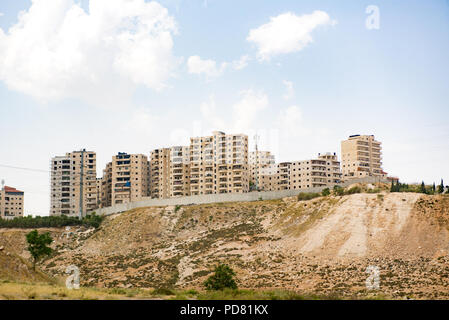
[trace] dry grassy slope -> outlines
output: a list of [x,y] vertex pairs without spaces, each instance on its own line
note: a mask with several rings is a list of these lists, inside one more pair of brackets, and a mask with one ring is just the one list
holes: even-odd
[[347,295],[365,295],[366,266],[377,265],[381,272],[381,291],[393,297],[412,295],[417,298],[448,297],[449,289],[449,197],[399,193],[359,194],[341,197],[327,197],[299,202],[293,197],[280,200],[188,206],[177,210],[173,207],[141,208],[107,218],[99,230],[91,236],[76,234],[78,241],[58,239],[56,245],[60,252],[44,263],[45,270],[54,275],[63,275],[66,266],[73,264],[80,266],[82,284],[94,286],[177,287],[199,287],[214,264],[225,261],[236,270],[240,287],[285,288],[323,293],[336,292]]

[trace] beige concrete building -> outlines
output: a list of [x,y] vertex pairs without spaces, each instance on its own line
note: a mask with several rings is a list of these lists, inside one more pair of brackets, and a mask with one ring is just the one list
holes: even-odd
[[50,180],[51,188],[50,215],[60,215],[79,216],[81,210],[84,215],[88,211],[93,210],[97,208],[96,153],[91,151],[84,150],[68,153],[64,156],[57,156],[51,159],[51,182]]
[[326,153],[324,154],[318,154],[318,157],[314,159],[302,161],[292,162],[290,166],[289,189],[300,189],[316,187],[331,186],[341,183],[341,176],[340,163],[338,160],[336,153]]
[[190,195],[190,163],[189,158],[190,156],[189,147],[183,146],[177,146],[169,148],[156,149],[151,152],[150,169],[151,198],[166,198],[184,196]]
[[105,168],[107,178],[111,180],[109,189],[109,182],[106,183],[106,200],[109,196],[107,193],[111,190],[110,197],[112,205],[140,200],[145,197],[149,197],[150,193],[149,184],[149,178],[150,174],[149,167],[149,162],[147,156],[140,154],[129,154],[119,152],[117,155],[113,156],[111,164]]
[[262,190],[261,185],[262,174],[266,171],[265,168],[269,168],[271,165],[275,164],[275,159],[274,155],[272,155],[270,151],[260,151],[256,150],[249,153],[249,159],[250,181],[250,190]]
[[225,193],[241,193],[249,191],[248,143],[248,136],[243,134],[226,134],[223,132],[215,131],[212,136],[198,137],[191,138],[190,149],[190,194],[195,195]]
[[106,167],[103,171],[103,176],[101,179],[101,198],[100,203],[101,201],[100,207],[108,207],[112,205],[112,162],[108,162],[110,163],[107,163]]
[[386,172],[382,171],[381,142],[375,140],[374,135],[352,135],[348,139],[341,142],[342,171],[343,179],[359,178],[369,176],[377,176],[386,177]]
[[277,164],[268,166],[262,170],[261,179],[261,190],[268,191],[276,191],[328,186],[330,187],[341,182],[341,177],[340,164],[335,153],[327,153],[323,154],[318,154],[318,158],[302,161],[284,162]]
[[102,178],[96,178],[96,189],[97,197],[96,195],[97,203],[97,208],[101,208],[102,206],[102,201],[101,203],[102,197]]
[[4,186],[0,191],[0,218],[5,219],[12,219],[16,217],[23,217],[24,209],[24,192],[8,186]]

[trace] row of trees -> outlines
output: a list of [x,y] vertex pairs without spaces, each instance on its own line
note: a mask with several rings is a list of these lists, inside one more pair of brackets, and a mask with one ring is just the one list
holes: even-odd
[[99,216],[95,214],[88,215],[80,220],[76,217],[60,216],[38,216],[34,217],[30,216],[22,217],[17,217],[13,219],[9,220],[4,219],[0,219],[0,228],[38,228],[53,227],[76,226],[89,226],[93,227],[98,228],[103,220],[103,216]]
[[[444,193],[445,187],[443,182],[442,178],[441,181],[440,185],[436,186],[434,182],[432,186],[426,186],[424,182],[421,183],[421,185],[411,185],[400,183],[398,180],[395,184],[393,180],[392,182],[390,192],[414,192],[428,194],[440,194]],[[449,190],[445,192],[449,194]]]

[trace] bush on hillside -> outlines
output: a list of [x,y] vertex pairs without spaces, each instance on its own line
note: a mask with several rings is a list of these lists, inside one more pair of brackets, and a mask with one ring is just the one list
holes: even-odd
[[328,188],[326,188],[322,190],[322,194],[323,196],[327,196],[330,195],[330,189]]
[[357,186],[355,186],[351,188],[344,193],[348,195],[359,193],[363,192],[362,191],[361,188]]
[[300,201],[304,201],[313,199],[321,196],[321,194],[319,193],[306,193],[302,192],[304,193],[299,193],[297,198],[299,202]]
[[339,196],[343,196],[345,193],[344,189],[341,186],[335,185],[333,189],[333,190],[335,194],[335,195]]
[[223,290],[227,288],[235,290],[237,289],[237,285],[234,279],[235,273],[228,265],[222,264],[216,267],[213,275],[208,278],[204,283],[205,288],[208,290]]

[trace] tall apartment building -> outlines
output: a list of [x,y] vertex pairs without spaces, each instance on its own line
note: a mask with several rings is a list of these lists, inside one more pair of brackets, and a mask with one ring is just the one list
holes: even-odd
[[101,179],[101,207],[108,207],[112,205],[112,162],[108,162],[103,172],[103,175]]
[[249,191],[248,143],[248,136],[243,134],[225,134],[224,132],[214,131],[212,136],[198,137],[191,138],[190,147],[190,194],[195,195],[225,193],[241,193]]
[[64,156],[57,156],[52,158],[50,163],[51,169],[51,179],[50,184],[51,188],[50,215],[61,215],[78,216],[80,211],[84,214],[88,211],[93,210],[97,208],[96,174],[96,153],[92,151],[83,150],[68,153]]
[[318,157],[314,159],[302,161],[292,162],[290,168],[290,182],[289,189],[301,189],[313,187],[317,187],[332,186],[341,182],[341,177],[340,162],[338,161],[336,153],[326,153],[324,154],[318,154]]
[[261,189],[265,191],[272,191],[287,190],[311,188],[315,187],[332,186],[341,182],[341,177],[340,164],[335,153],[326,153],[324,154],[318,154],[317,158],[308,160],[289,162],[283,162],[275,165],[271,165],[264,169],[261,178]]
[[190,156],[189,147],[185,146],[175,146],[175,147],[156,149],[151,152],[150,169],[151,198],[166,198],[184,196],[190,195]]
[[359,178],[369,176],[380,176],[385,177],[387,173],[382,170],[381,153],[381,142],[375,140],[374,135],[352,135],[348,139],[341,142],[342,169],[343,179]]
[[102,197],[104,202],[104,206],[113,205],[123,203],[128,203],[132,201],[138,201],[150,195],[149,182],[149,177],[150,173],[149,168],[149,162],[147,156],[140,154],[129,154],[119,152],[118,154],[112,157],[112,161],[106,165],[103,175],[102,189],[103,189]]
[[24,192],[8,186],[4,186],[0,191],[0,218],[5,219],[12,219],[16,217],[22,217],[24,210]]
[[262,174],[265,168],[269,168],[269,166],[275,164],[275,157],[268,151],[260,151],[256,150],[249,153],[249,160],[250,180],[251,190],[261,190],[261,182]]
[[101,203],[102,195],[102,178],[98,178],[97,176],[96,181],[96,190],[97,208],[101,208],[102,206],[102,201]]

